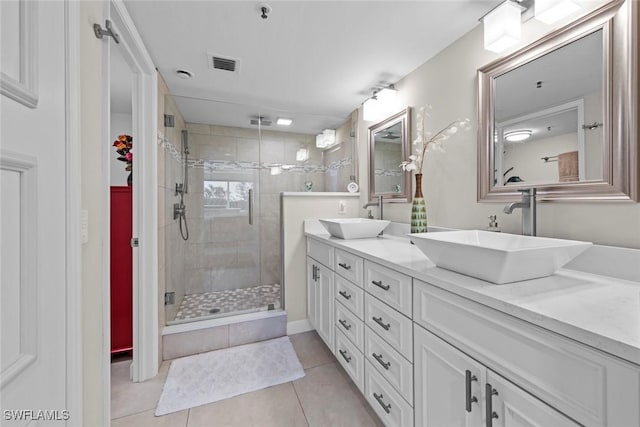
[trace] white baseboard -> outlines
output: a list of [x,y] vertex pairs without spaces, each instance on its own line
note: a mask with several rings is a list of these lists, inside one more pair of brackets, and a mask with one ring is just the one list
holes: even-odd
[[306,318],[301,320],[293,321],[287,323],[287,335],[291,335],[295,334],[310,331],[315,329]]

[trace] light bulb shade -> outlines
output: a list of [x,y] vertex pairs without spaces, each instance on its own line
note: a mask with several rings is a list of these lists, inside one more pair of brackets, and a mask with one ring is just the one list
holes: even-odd
[[363,104],[363,121],[372,121],[377,120],[380,114],[380,102],[374,97],[373,97],[366,100]]
[[316,135],[316,148],[326,148],[330,146],[335,144],[335,136],[336,130],[326,129],[320,134]]
[[296,153],[296,161],[304,161],[308,160],[309,156],[309,154],[308,149],[304,148],[300,148]]
[[396,98],[397,90],[392,87],[382,88],[379,92],[376,93],[377,100],[382,104],[393,102]]
[[576,12],[580,9],[580,6],[571,0],[536,0],[535,5],[535,18],[540,21],[546,24],[552,24],[559,20]]
[[518,42],[521,36],[521,8],[516,4],[508,0],[493,10],[483,18],[484,30],[484,46],[486,50],[492,51],[498,53],[503,51]]
[[279,166],[274,166],[270,167],[270,174],[273,175],[278,175],[282,173],[282,168]]

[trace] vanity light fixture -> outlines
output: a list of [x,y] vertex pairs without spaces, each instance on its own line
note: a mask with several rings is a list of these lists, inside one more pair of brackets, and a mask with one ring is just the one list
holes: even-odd
[[309,157],[309,150],[305,148],[301,148],[297,150],[296,155],[296,161],[303,162],[303,161],[307,161]]
[[563,18],[572,14],[579,10],[582,7],[571,0],[536,0],[535,5],[535,18],[540,21],[546,24],[552,24]]
[[526,140],[530,138],[532,134],[532,130],[518,130],[514,131],[504,132],[504,139],[509,142],[516,143],[522,143]]
[[382,116],[392,113],[396,109],[395,100],[397,92],[393,84],[380,88],[374,89],[372,96],[369,98],[362,104],[363,108],[363,121],[376,121]]
[[277,117],[276,123],[277,125],[286,126],[290,126],[293,122],[293,120],[289,118],[285,118],[279,117],[278,119]]
[[484,29],[484,49],[494,52],[499,53],[520,41],[521,31],[521,12],[522,8],[516,3],[510,0],[506,0],[487,14],[482,18]]
[[335,136],[336,130],[326,129],[321,133],[316,136],[316,148],[326,148],[335,144]]

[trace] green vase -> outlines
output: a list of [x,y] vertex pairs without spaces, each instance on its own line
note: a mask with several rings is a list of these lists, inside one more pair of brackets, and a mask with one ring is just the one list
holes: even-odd
[[427,219],[426,204],[422,192],[422,173],[418,174],[415,174],[416,182],[416,188],[414,197],[412,202],[411,219],[411,233],[420,233],[427,232]]

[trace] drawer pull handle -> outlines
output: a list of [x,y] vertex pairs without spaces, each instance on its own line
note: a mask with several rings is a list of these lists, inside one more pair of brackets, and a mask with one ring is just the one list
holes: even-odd
[[383,395],[381,394],[379,395],[374,392],[373,395],[374,397],[382,407],[387,414],[389,414],[391,411],[391,404],[385,404],[385,402],[381,399],[383,399]]
[[387,323],[388,324],[383,323],[382,318],[373,316],[372,319],[379,325],[384,329],[388,331],[389,330],[391,325]]
[[498,391],[494,389],[489,383],[485,383],[485,390],[486,396],[485,400],[486,406],[486,427],[493,427],[493,419],[499,418],[498,414],[492,409],[492,396],[498,395]]
[[339,266],[347,270],[350,270],[351,268],[351,266],[346,264],[347,263],[338,263]]
[[382,281],[378,281],[372,280],[371,283],[380,288],[386,291],[387,291],[390,289],[390,285],[383,285]]
[[347,356],[347,352],[343,350],[340,349],[339,352],[347,363],[350,363],[351,357]]
[[351,326],[350,324],[349,324],[345,321],[341,319],[339,319],[339,323],[347,330],[350,330]]
[[339,294],[343,297],[348,300],[351,298],[351,295],[346,293],[345,291],[339,291]]
[[391,364],[390,362],[384,362],[384,361],[381,354],[379,355],[374,352],[372,355],[377,362],[385,368],[383,369],[389,370],[389,368]]
[[472,395],[472,382],[477,381],[477,376],[473,375],[470,370],[466,370],[465,375],[466,376],[465,381],[465,393],[466,411],[470,413],[472,410],[472,403],[477,403],[478,401],[476,397]]

